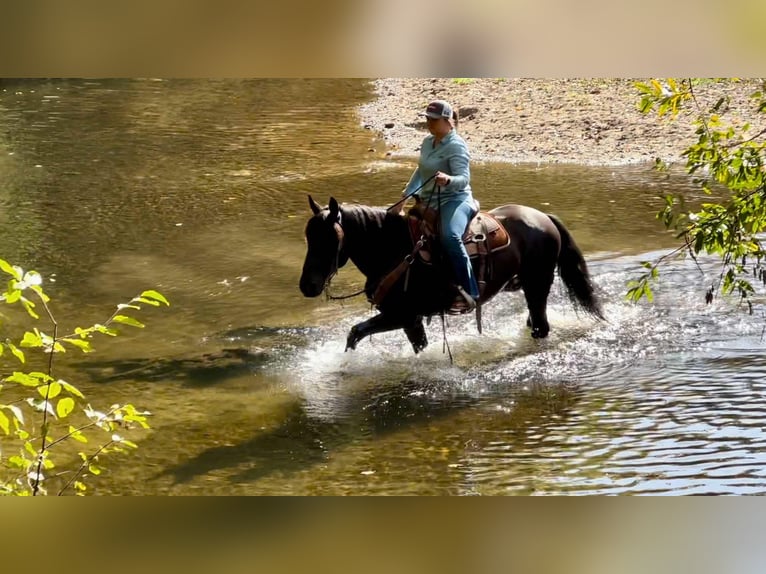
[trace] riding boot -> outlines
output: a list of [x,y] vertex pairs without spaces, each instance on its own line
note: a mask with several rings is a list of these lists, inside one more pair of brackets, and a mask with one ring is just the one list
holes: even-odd
[[462,286],[458,285],[455,287],[462,298],[463,299],[457,298],[448,311],[449,314],[461,314],[469,312],[476,308],[476,300],[467,293]]

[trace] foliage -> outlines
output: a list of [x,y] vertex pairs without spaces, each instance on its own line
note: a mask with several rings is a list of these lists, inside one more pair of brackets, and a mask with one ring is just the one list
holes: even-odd
[[[117,324],[143,328],[143,323],[124,313],[140,310],[142,304],[157,307],[170,304],[163,295],[153,290],[145,291],[127,303],[117,305],[116,311],[104,322],[84,328],[76,327],[72,333],[59,335],[59,326],[49,306],[50,299],[43,289],[41,275],[35,271],[26,271],[0,259],[0,270],[10,276],[6,290],[0,296],[1,301],[22,306],[33,320],[39,319],[37,303],[50,322],[51,330],[49,334],[35,327],[25,332],[19,340],[6,339],[0,342],[0,360],[9,359],[27,365],[26,349],[40,352],[45,366],[39,370],[16,370],[0,379],[0,445],[5,449],[0,451],[0,494],[27,495],[48,494],[50,484],[56,484],[56,494],[62,494],[71,488],[80,495],[87,491],[86,478],[102,473],[101,460],[104,455],[137,448],[135,443],[121,435],[134,427],[149,428],[147,421],[148,412],[139,410],[131,404],[115,404],[104,410],[92,408],[79,388],[53,375],[54,355],[74,348],[86,353],[93,351],[91,340],[94,335],[118,336]],[[75,453],[67,453],[63,447],[76,443],[87,446]]]
[[[627,298],[637,301],[644,297],[652,301],[651,282],[658,277],[658,267],[670,258],[689,254],[693,258],[702,253],[717,256],[721,262],[720,274],[707,290],[705,296],[708,304],[719,290],[724,294],[737,293],[753,312],[749,297],[754,293],[753,278],[766,284],[766,270],[763,265],[766,256],[760,235],[766,228],[766,146],[766,128],[751,134],[751,124],[734,125],[725,121],[731,102],[729,96],[721,95],[713,105],[703,106],[697,96],[697,89],[704,84],[717,83],[722,86],[736,80],[690,79],[679,81],[668,79],[635,84],[641,97],[638,107],[641,112],[674,117],[684,110],[693,114],[697,140],[685,149],[686,171],[693,176],[693,181],[707,195],[724,191],[725,199],[719,203],[715,201],[705,202],[696,210],[688,209],[680,195],[667,195],[657,217],[684,242],[682,246],[652,262],[641,262],[646,271],[638,279],[629,282]],[[752,120],[766,113],[766,81],[751,94]],[[668,167],[657,159],[657,168],[662,170]]]

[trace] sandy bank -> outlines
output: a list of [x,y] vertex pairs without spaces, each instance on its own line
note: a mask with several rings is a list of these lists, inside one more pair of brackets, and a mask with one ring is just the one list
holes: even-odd
[[[641,114],[637,108],[639,96],[632,79],[509,79],[496,78],[464,79],[382,78],[373,81],[378,98],[359,108],[360,121],[367,128],[380,134],[386,145],[386,154],[390,156],[416,156],[422,139],[426,134],[424,122],[417,115],[431,99],[446,99],[461,111],[459,130],[468,143],[474,160],[485,161],[552,163],[577,163],[591,165],[615,165],[654,161],[657,157],[669,162],[680,161],[683,150],[696,139],[692,113],[684,113],[673,119]],[[748,96],[758,87],[755,81],[700,85],[695,94],[702,105],[712,104],[723,94],[731,97],[731,110],[727,116],[736,122],[755,119]]]

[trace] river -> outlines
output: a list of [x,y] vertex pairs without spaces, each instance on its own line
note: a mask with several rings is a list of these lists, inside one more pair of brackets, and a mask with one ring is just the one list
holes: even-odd
[[[682,173],[656,173],[649,165],[613,167],[476,163],[472,175],[473,189],[485,208],[516,201],[558,214],[585,253],[609,321],[596,322],[573,311],[557,279],[550,298],[551,337],[540,342],[529,338],[522,294],[503,294],[485,308],[481,336],[470,317],[449,318],[446,336],[455,360],[444,354],[440,321],[428,326],[430,348],[415,357],[402,332],[377,335],[344,354],[345,337],[350,326],[370,316],[369,305],[358,298],[342,302],[303,298],[297,287],[305,249],[302,230],[310,213],[306,196],[383,206],[394,202],[414,166],[413,160],[384,158],[382,143],[360,125],[354,109],[374,95],[363,79],[131,80],[4,80],[0,85],[0,258],[41,272],[62,328],[104,321],[118,304],[147,289],[159,289],[171,302],[170,308],[136,312],[146,329],[123,328],[120,338],[94,340],[95,353],[57,355],[56,374],[79,386],[95,406],[127,401],[151,412],[151,430],[135,435],[138,451],[103,459],[104,473],[89,482],[98,494],[419,494],[766,494],[766,363],[762,351],[763,316],[749,316],[725,298],[706,306],[704,294],[718,270],[714,261],[673,263],[663,271],[653,303],[625,301],[626,282],[640,273],[640,262],[662,254],[675,243],[654,216],[660,205],[656,195],[681,191],[695,201],[695,191]],[[348,265],[333,282],[334,294],[351,293],[362,286],[361,274]]]

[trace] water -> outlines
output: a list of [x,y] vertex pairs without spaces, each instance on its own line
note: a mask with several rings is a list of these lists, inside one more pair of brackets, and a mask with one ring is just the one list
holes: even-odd
[[[129,401],[152,412],[152,430],[138,437],[139,451],[103,462],[108,471],[91,484],[99,494],[757,494],[766,493],[763,316],[749,316],[724,299],[706,306],[703,295],[718,271],[715,261],[673,263],[663,274],[653,304],[625,302],[626,281],[640,274],[640,261],[657,257],[675,242],[654,218],[660,194],[683,190],[693,202],[695,195],[682,173],[658,174],[649,166],[607,167],[477,164],[473,170],[474,188],[484,208],[515,201],[556,213],[565,222],[585,254],[603,298],[608,322],[600,323],[574,313],[557,281],[550,299],[551,337],[533,342],[526,329],[523,298],[519,293],[502,295],[484,310],[484,335],[468,317],[449,318],[446,334],[455,363],[444,354],[440,322],[428,326],[429,349],[415,358],[402,332],[376,335],[352,352],[342,352],[349,327],[370,316],[368,305],[356,298],[343,303],[304,299],[296,287],[304,254],[303,227],[309,214],[307,193],[323,204],[330,198],[383,206],[395,201],[414,164],[385,158],[381,142],[359,125],[353,109],[373,95],[363,80],[144,80],[4,81],[0,86],[0,257],[42,272],[63,330],[106,319],[117,304],[148,288],[157,288],[173,302],[169,309],[142,311],[146,330],[124,329],[121,338],[95,341],[96,354],[57,356],[57,375],[78,384],[95,405]],[[361,288],[362,276],[349,265],[332,284],[337,295]]]

